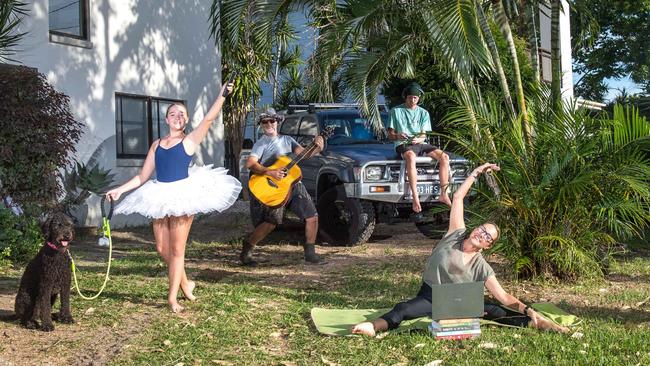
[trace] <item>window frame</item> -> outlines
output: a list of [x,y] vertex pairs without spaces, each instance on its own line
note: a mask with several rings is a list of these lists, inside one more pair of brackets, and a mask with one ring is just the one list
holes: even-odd
[[[314,115],[305,115],[299,120],[297,133],[293,137],[300,145],[304,147],[308,146],[319,133],[319,123],[318,118]],[[304,132],[303,123],[306,121],[313,122],[316,130],[314,135],[308,135],[302,133]]]
[[[154,103],[166,102],[169,103],[181,103],[187,107],[187,101],[185,100],[162,97],[155,97],[147,95],[119,92],[114,92],[115,104],[115,120],[116,152],[116,157],[118,160],[145,160],[147,153],[141,154],[127,154],[121,153],[118,144],[118,109],[119,107],[119,114],[122,118],[119,123],[123,123],[122,103],[120,103],[120,98],[127,98],[143,100],[145,101],[145,108],[147,116],[145,123],[147,143],[147,152],[153,142],[154,142],[154,125],[153,127],[154,120],[153,115]],[[124,137],[120,140],[124,143]]]
[[[287,135],[295,138],[300,130],[299,129],[300,124],[301,120],[301,116],[293,115],[286,117],[280,126],[278,133],[282,134],[283,135]],[[295,132],[293,131],[289,131],[289,127],[291,127],[295,122]]]
[[[80,17],[79,21],[80,35],[73,34],[50,29],[49,17],[48,20],[48,33],[50,42],[86,48],[92,48],[92,44],[90,41],[90,15],[89,6],[90,8],[89,0],[78,0],[79,4],[81,8],[79,13]],[[49,0],[48,2],[48,17],[49,15]]]

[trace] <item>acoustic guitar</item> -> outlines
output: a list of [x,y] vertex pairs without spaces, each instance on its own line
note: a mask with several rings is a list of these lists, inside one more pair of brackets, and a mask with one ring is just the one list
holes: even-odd
[[[289,200],[293,186],[302,179],[302,174],[298,163],[311,154],[317,147],[313,141],[312,143],[293,159],[288,156],[281,156],[271,165],[267,167],[270,170],[283,170],[287,173],[283,179],[277,179],[265,174],[252,174],[249,180],[248,185],[250,193],[260,202],[266,206],[273,208],[282,206]],[[326,126],[319,135],[326,139],[333,133],[334,126]]]

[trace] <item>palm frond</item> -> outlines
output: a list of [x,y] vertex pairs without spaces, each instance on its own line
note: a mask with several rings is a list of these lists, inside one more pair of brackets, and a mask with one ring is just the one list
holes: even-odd
[[26,32],[19,32],[17,31],[22,21],[23,17],[27,15],[27,4],[23,2],[14,0],[4,0],[0,2],[0,61],[15,61],[10,57],[16,53],[15,47],[19,44],[20,40],[26,35]]

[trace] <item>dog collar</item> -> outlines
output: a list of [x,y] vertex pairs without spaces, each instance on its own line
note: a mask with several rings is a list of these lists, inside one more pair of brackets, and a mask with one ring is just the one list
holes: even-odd
[[49,247],[55,250],[58,250],[57,246],[52,243],[48,241],[47,244]]

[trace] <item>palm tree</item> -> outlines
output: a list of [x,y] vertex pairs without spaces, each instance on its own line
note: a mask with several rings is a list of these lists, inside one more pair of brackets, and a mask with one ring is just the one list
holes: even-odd
[[561,8],[560,0],[551,0],[551,59],[552,71],[551,94],[551,99],[553,103],[554,109],[559,109],[561,97],[561,81],[562,77],[561,66],[560,51],[559,28],[560,6]]
[[26,33],[24,32],[17,32],[18,28],[22,21],[22,19],[27,13],[27,4],[23,2],[14,0],[2,0],[0,3],[0,61],[14,61],[10,58],[15,52],[15,48]]
[[650,221],[650,161],[645,154],[650,140],[650,124],[633,109],[617,106],[611,118],[605,114],[594,118],[565,100],[559,112],[553,109],[550,91],[547,89],[529,99],[531,122],[536,126],[533,149],[525,147],[520,125],[503,125],[497,130],[504,115],[497,100],[459,100],[459,107],[448,115],[448,122],[454,126],[453,139],[457,141],[463,155],[475,161],[484,161],[493,157],[493,152],[486,146],[474,144],[470,138],[466,103],[475,103],[473,108],[481,129],[489,127],[498,132],[493,135],[501,170],[497,176],[502,191],[499,197],[494,196],[487,187],[479,186],[479,198],[472,206],[475,222],[492,219],[500,224],[504,240],[498,249],[512,260],[516,272],[524,275],[549,274],[561,277],[572,277],[580,275],[599,275],[603,269],[598,253],[601,248],[605,253],[615,242],[635,236],[641,236]]
[[533,71],[534,83],[539,84],[540,82],[540,67],[539,44],[539,40],[537,32],[538,17],[539,11],[539,5],[537,1],[533,0],[522,0],[522,5],[525,9],[525,17],[527,28],[528,44],[530,51],[530,58]]
[[501,0],[491,0],[493,8],[495,13],[496,19],[503,36],[507,42],[513,64],[513,72],[515,80],[515,86],[519,110],[527,143],[532,147],[532,129],[528,120],[528,114],[526,108],[526,103],[518,58],[515,45],[514,40],[507,16]]
[[[276,99],[278,95],[278,89],[280,81],[280,76],[281,70],[287,67],[287,51],[289,42],[293,41],[297,38],[295,29],[289,22],[287,10],[284,13],[279,15],[275,28],[273,32],[276,51],[274,61],[275,62],[272,80],[273,86],[272,98],[274,106],[276,103]],[[296,61],[291,60],[292,63]]]
[[[244,129],[246,118],[249,112],[253,110],[262,92],[260,82],[268,77],[271,66],[271,44],[265,41],[269,33],[264,33],[255,25],[260,15],[254,1],[246,1],[236,2],[230,1],[222,2],[216,1],[212,4],[210,13],[211,33],[216,43],[221,45],[223,70],[223,80],[233,79],[235,83],[234,89],[227,101],[224,110],[224,122],[226,139],[230,142],[234,157],[239,156],[243,140]],[[239,171],[238,160],[233,158],[234,171]]]
[[481,4],[477,2],[476,6],[477,10],[477,14],[482,31],[487,43],[495,65],[496,72],[499,78],[507,110],[513,116],[515,115],[515,111],[509,89],[506,76],[502,64],[497,46],[491,31],[489,27],[487,18],[482,8]]
[[274,103],[275,109],[283,109],[287,108],[289,104],[303,104],[308,102],[306,95],[306,91],[309,79],[301,69],[304,63],[302,59],[302,53],[300,47],[296,45],[291,52],[283,52],[278,63],[282,71],[279,77],[280,86],[278,89],[279,93]]
[[[490,31],[481,3],[475,0],[435,0],[417,4],[401,0],[308,1],[230,0],[234,4],[254,1],[259,23],[249,27],[255,35],[268,29],[281,9],[293,9],[309,5],[319,31],[317,58],[310,63],[310,68],[322,71],[321,94],[329,97],[333,79],[340,74],[349,93],[360,104],[375,126],[380,126],[377,98],[381,84],[391,77],[410,78],[414,75],[416,54],[423,48],[432,50],[431,54],[444,68],[455,83],[458,108],[448,115],[448,121],[456,127],[454,138],[463,149],[462,153],[476,162],[498,158],[502,166],[500,198],[494,198],[484,190],[476,208],[478,218],[489,213],[499,213],[506,239],[501,250],[511,255],[518,270],[529,273],[549,272],[560,276],[600,272],[593,253],[595,244],[607,246],[616,238],[634,235],[647,226],[650,197],[648,160],[642,153],[647,146],[649,132],[647,122],[633,113],[618,110],[613,119],[590,117],[566,102],[554,103],[549,91],[540,86],[526,99],[513,35],[508,15],[517,16],[517,1],[488,0],[495,20],[507,45],[512,66],[517,109],[502,108],[503,100],[483,94],[477,78],[498,75],[506,102],[509,92],[499,54],[494,52],[494,35]],[[239,30],[240,22],[226,28]]]

